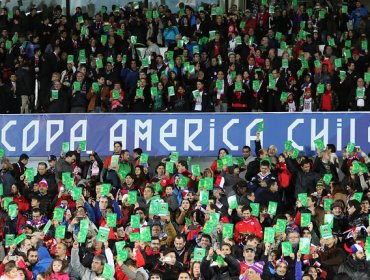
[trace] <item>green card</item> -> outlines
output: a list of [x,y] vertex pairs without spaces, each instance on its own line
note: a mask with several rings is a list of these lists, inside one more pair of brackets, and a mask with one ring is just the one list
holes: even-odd
[[18,236],[14,239],[13,244],[19,245],[21,242],[27,238],[26,234],[22,233],[22,234]]
[[53,237],[57,238],[64,239],[66,230],[66,226],[64,225],[57,225],[55,229],[55,236]]
[[341,58],[337,58],[336,60],[335,58],[335,67],[337,68],[341,68],[342,66],[342,59]]
[[289,60],[287,59],[282,59],[282,68],[286,68],[285,69],[289,68]]
[[8,207],[9,203],[13,201],[13,197],[4,197],[3,202],[4,200],[4,209],[8,209]]
[[159,12],[157,10],[153,10],[153,17],[154,19],[159,18]]
[[136,90],[136,97],[143,97],[143,89],[139,88],[137,89]]
[[281,41],[282,33],[280,32],[276,32],[275,37],[275,39],[279,41],[280,39]]
[[140,228],[140,215],[131,215],[131,227],[134,228]]
[[159,214],[160,204],[159,202],[153,201],[150,203],[149,212],[150,214],[157,215]]
[[321,61],[319,60],[315,60],[314,63],[315,68],[318,68],[316,69],[321,68]]
[[245,165],[244,158],[242,157],[236,157],[236,162],[239,167],[241,167]]
[[140,240],[146,242],[150,242],[151,240],[151,228],[149,227],[142,227],[144,228],[140,228]]
[[76,80],[73,84],[73,87],[74,91],[80,91],[81,89],[81,83],[77,81]]
[[117,225],[117,214],[115,213],[108,213],[107,216],[106,220],[108,228],[109,227],[116,227]]
[[333,174],[325,174],[323,178],[324,181],[326,185],[329,185],[331,181],[333,176],[331,175]]
[[245,21],[241,21],[239,27],[240,29],[244,29],[245,25],[246,27],[246,22]]
[[361,49],[365,51],[368,50],[368,43],[367,39],[366,39],[362,41],[361,44]]
[[219,223],[220,217],[220,213],[212,212],[210,213],[210,217],[208,221],[215,226],[217,226]]
[[222,157],[222,164],[228,166],[233,166],[233,162],[232,155],[229,154]]
[[328,225],[321,225],[320,228],[320,233],[322,238],[324,239],[328,239],[332,237],[333,237],[332,232],[332,228]]
[[260,87],[260,81],[256,80],[255,81],[254,79],[253,84],[252,86],[254,91],[258,91]]
[[35,173],[34,168],[27,168],[25,171],[24,175],[26,179],[30,182],[34,180],[34,175]]
[[202,204],[203,205],[208,205],[209,199],[209,192],[207,191],[201,191],[200,194],[200,201]]
[[242,92],[242,82],[235,82],[235,90],[240,92],[241,90]]
[[[370,72],[367,72],[364,74],[364,78],[365,82],[370,82]],[[2,157],[1,154],[0,157]]]
[[304,69],[308,69],[309,67],[308,61],[304,60],[301,61],[302,67]]
[[259,217],[260,211],[260,204],[258,203],[250,203],[250,207],[252,208],[252,215],[256,217]]
[[68,55],[67,59],[67,63],[74,63],[74,55]]
[[79,200],[82,194],[82,188],[78,187],[74,188],[73,187],[71,191],[72,199],[75,201]]
[[64,217],[64,211],[66,211],[62,208],[56,208],[54,209],[53,220],[60,222],[62,222]]
[[325,88],[324,84],[321,84],[321,83],[317,85],[317,93],[319,94],[323,94],[325,90]]
[[288,96],[288,92],[282,92],[280,97],[280,101],[284,103],[287,102]]
[[204,181],[204,188],[209,191],[212,190],[213,190],[213,178],[209,177],[207,177],[203,179]]
[[218,171],[222,171],[223,167],[223,163],[221,159],[219,160],[217,160],[217,169]]
[[359,98],[364,98],[365,96],[365,88],[356,88],[356,97]]
[[308,193],[299,193],[298,195],[298,199],[302,204],[302,206],[307,207],[308,207],[307,194]]
[[355,143],[349,142],[347,145],[346,149],[349,154],[352,154],[354,151],[355,147]]
[[119,250],[121,251],[117,251],[117,261],[121,261],[124,262],[128,259],[129,251],[130,250]]
[[303,254],[310,254],[310,239],[308,238],[300,238],[299,247],[300,252]]
[[285,41],[281,41],[280,44],[280,49],[284,50],[287,49],[287,43]]
[[317,150],[321,151],[325,150],[325,146],[323,141],[322,138],[320,138],[315,140],[314,139],[314,143]]
[[120,90],[114,89],[113,88],[112,95],[112,99],[114,100],[118,100],[120,97]]
[[332,214],[325,214],[324,219],[324,224],[331,226],[329,227],[332,228],[333,228],[334,224],[334,215]]
[[103,64],[103,60],[99,58],[97,58],[96,61],[96,66],[99,70],[100,69],[104,67]]
[[140,164],[147,164],[148,162],[149,155],[146,153],[142,153],[140,156]]
[[147,10],[146,13],[146,18],[148,19],[152,18],[152,11],[151,10]]
[[348,59],[352,57],[351,51],[348,49],[344,51],[344,55],[346,59]]
[[183,188],[187,188],[188,182],[189,182],[189,178],[185,177],[186,176],[181,176],[181,177],[178,183],[178,187]]
[[301,213],[301,219],[300,221],[301,227],[308,227],[311,221],[312,214],[310,213]]
[[290,151],[294,148],[292,146],[293,142],[290,140],[286,140],[284,143],[284,147],[285,151]]
[[282,250],[282,254],[285,256],[283,257],[287,256],[291,256],[290,255],[293,251],[292,247],[292,243],[289,241],[285,241],[287,242],[282,242],[281,244]]
[[5,248],[8,248],[14,244],[15,235],[13,234],[6,234],[5,237]]
[[42,232],[46,235],[47,231],[49,230],[52,224],[52,222],[53,221],[49,220],[48,221],[43,228]]
[[161,216],[165,216],[169,214],[168,205],[168,203],[164,202],[159,204],[161,205],[160,206],[158,215]]
[[174,56],[174,51],[168,51],[167,54],[167,59],[170,61],[172,61]]
[[351,40],[346,40],[345,43],[345,47],[347,48],[351,48],[352,43]]
[[324,198],[324,209],[325,211],[329,211],[331,210],[331,206],[333,203],[333,199],[331,198]]
[[181,49],[183,48],[184,44],[184,40],[177,40],[177,47]]
[[223,81],[221,80],[216,80],[216,87],[218,90],[222,90],[223,86]]
[[209,36],[210,40],[214,40],[216,35],[216,31],[209,31]]
[[114,266],[110,265],[107,262],[106,264],[105,262],[103,271],[102,276],[106,279],[112,279],[114,277],[115,271]]
[[193,52],[193,54],[200,53],[199,48],[199,46],[198,45],[194,45],[192,48]]
[[276,86],[276,80],[273,78],[269,77],[269,83],[268,87],[271,89],[275,88]]
[[153,83],[157,83],[160,81],[158,79],[158,75],[156,74],[151,74],[151,80]]
[[269,243],[274,244],[275,238],[275,228],[271,227],[265,227],[264,238],[264,243],[269,242]]
[[151,87],[151,94],[154,98],[155,97],[158,95],[158,88],[154,86],[155,87]]
[[174,163],[172,162],[166,162],[165,170],[170,174],[173,174],[174,172]]
[[100,226],[99,229],[99,230],[96,237],[96,241],[100,242],[104,242],[108,240],[108,238],[110,230],[109,228]]
[[69,172],[63,172],[62,175],[62,183],[64,184],[71,179],[71,173]]
[[80,243],[85,243],[86,241],[86,240],[88,233],[88,229],[82,228],[80,226],[80,229],[77,236],[77,242]]
[[12,41],[7,40],[6,43],[6,49],[9,50],[12,46]]
[[8,214],[10,218],[13,218],[17,217],[17,211],[18,207],[17,204],[12,204],[8,206]]
[[342,6],[341,10],[343,14],[347,14],[348,12],[348,6],[346,5],[342,5]]
[[195,99],[201,98],[201,96],[199,90],[195,90],[191,92],[193,93],[192,94]]
[[233,238],[234,228],[234,224],[226,223],[225,223],[221,226],[223,226],[222,231],[222,237],[223,239],[227,238],[231,239]]
[[276,215],[277,207],[278,206],[277,202],[270,201],[268,207],[268,211],[266,212],[270,215],[276,216],[274,215]]
[[193,164],[195,165],[191,165],[191,171],[194,175],[195,176],[197,177],[200,176],[200,165],[198,164]]
[[286,229],[287,220],[285,219],[277,219],[276,225],[275,227],[276,233],[285,233]]
[[0,149],[0,158],[3,158],[5,154],[5,150],[1,148]]
[[102,184],[100,195],[103,196],[108,196],[108,195],[110,192],[111,184],[107,183],[103,183],[105,184]]
[[346,72],[344,71],[340,71],[340,72],[339,76],[341,80],[345,80],[346,78]]
[[106,44],[107,40],[107,35],[101,35],[100,40],[102,44]]
[[291,158],[292,156],[292,159],[297,159],[297,158],[299,155],[300,151],[298,149],[294,148]]
[[357,192],[355,193],[354,194],[352,200],[356,200],[361,203],[362,197],[363,197],[363,193],[361,192]]
[[84,141],[80,141],[79,144],[79,148],[77,148],[81,151],[85,151],[86,149],[86,140],[82,140]]
[[127,203],[130,204],[136,204],[137,202],[137,191],[129,191],[128,194],[128,199]]
[[233,196],[229,196],[228,199],[228,204],[230,209],[236,209],[238,208],[238,204],[236,195],[231,195]]
[[140,232],[133,232],[135,233],[131,233],[130,232],[129,237],[130,242],[134,242],[140,240]]
[[319,12],[319,17],[320,21],[322,18],[323,20],[325,16],[325,12],[321,10]]
[[59,99],[59,91],[57,90],[53,90],[52,89],[51,94],[52,99],[57,100]]
[[3,185],[4,184],[0,183],[0,196],[3,196],[4,194],[4,190]]
[[194,251],[194,260],[197,261],[201,262],[205,256],[206,254],[206,250],[203,248],[195,248]]
[[170,86],[169,88],[168,86],[168,96],[170,97],[175,95],[175,91],[174,86]]
[[116,253],[117,252],[123,251],[125,246],[126,246],[126,242],[124,241],[117,241],[119,242],[115,242]]

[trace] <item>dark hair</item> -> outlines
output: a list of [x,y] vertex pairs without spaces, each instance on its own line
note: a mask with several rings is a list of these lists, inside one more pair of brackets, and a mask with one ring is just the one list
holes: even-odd
[[249,210],[251,212],[252,212],[252,208],[248,205],[245,205],[244,207],[243,205],[242,212]]
[[27,258],[31,252],[38,252],[38,250],[37,249],[32,247],[33,248],[30,248],[27,252]]
[[44,162],[39,162],[38,165],[43,165],[47,170],[47,164]]
[[205,238],[208,239],[211,244],[212,244],[212,239],[210,235],[206,234],[203,233],[201,238]]
[[250,152],[251,148],[250,147],[246,145],[245,147],[244,145],[242,149],[248,149]]
[[74,151],[68,151],[65,156],[66,158],[69,157],[73,157],[71,156],[75,155]]
[[332,153],[335,153],[337,150],[335,145],[333,144],[327,144],[327,148],[331,150]]
[[114,144],[114,145],[118,144],[121,148],[122,146],[122,142],[120,141],[115,141]]
[[133,151],[133,152],[139,154],[140,156],[143,152],[144,151],[140,148],[135,148]]
[[349,208],[353,206],[353,208],[354,206],[356,210],[354,214],[352,215],[355,216],[360,213],[361,209],[361,205],[359,201],[353,199],[348,202],[348,206]]
[[226,154],[229,154],[228,150],[225,148],[220,148],[218,151],[217,158],[218,156],[218,160],[219,158],[220,160],[219,155],[222,150],[224,150]]
[[177,163],[180,164],[186,168],[187,169],[188,169],[188,165],[186,160],[181,160]]
[[29,156],[28,155],[23,153],[23,154],[20,155],[19,160],[20,161],[24,160],[24,159],[28,160],[29,158]]

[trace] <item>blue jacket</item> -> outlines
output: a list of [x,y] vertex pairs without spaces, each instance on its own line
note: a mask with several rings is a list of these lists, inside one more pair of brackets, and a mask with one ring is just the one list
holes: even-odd
[[51,257],[48,251],[45,247],[39,247],[38,250],[38,256],[39,260],[36,264],[32,269],[33,276],[33,280],[35,280],[38,274],[42,272],[46,272],[48,268],[52,262],[53,259]]
[[174,41],[176,40],[176,35],[179,34],[178,28],[176,26],[173,26],[165,28],[164,33],[164,37],[165,41],[171,40]]
[[[366,9],[361,7],[362,8],[360,8],[353,10],[350,16],[350,19],[353,20],[353,26],[356,30],[357,29],[363,17],[365,17],[367,15],[367,11]],[[355,14],[357,13],[361,14],[358,16]]]

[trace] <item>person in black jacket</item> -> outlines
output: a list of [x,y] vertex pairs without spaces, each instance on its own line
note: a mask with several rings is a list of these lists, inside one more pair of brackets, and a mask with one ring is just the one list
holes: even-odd
[[76,90],[72,87],[71,109],[71,113],[84,113],[86,112],[87,104],[87,98],[86,100],[87,93],[89,89],[89,85],[87,83],[85,79],[85,74],[82,72],[77,72],[76,77],[76,82],[80,82],[80,90]]
[[200,112],[210,112],[214,111],[214,106],[210,96],[205,90],[204,87],[204,81],[200,80],[198,80],[197,83],[197,91],[199,91],[200,97],[199,96],[195,96],[193,91],[193,98],[194,104],[193,111]]
[[[50,103],[48,108],[48,112],[51,113],[67,113],[70,111],[69,108],[69,94],[67,88],[62,85],[60,81],[53,81],[53,86],[50,91]],[[53,95],[52,92],[54,90],[58,91],[58,95]]]
[[218,258],[217,265],[213,265],[212,262],[215,252],[212,247],[209,251],[207,257],[203,258],[202,262],[200,267],[201,273],[204,279],[215,280],[228,280],[239,279],[240,269],[240,265],[238,261],[231,254],[231,246],[227,244],[223,244],[221,248],[216,250],[216,254],[221,258]]
[[28,164],[29,156],[26,154],[21,154],[17,163],[14,163],[12,164],[13,168],[13,172],[16,182],[23,181],[23,175],[27,169],[26,166]]
[[26,114],[31,113],[30,106],[31,108],[31,98],[34,94],[34,84],[29,66],[29,64],[28,60],[25,60],[21,65],[16,72],[17,79],[16,83],[17,87],[17,94],[19,99],[20,97],[21,103],[20,112],[21,114],[26,113]]

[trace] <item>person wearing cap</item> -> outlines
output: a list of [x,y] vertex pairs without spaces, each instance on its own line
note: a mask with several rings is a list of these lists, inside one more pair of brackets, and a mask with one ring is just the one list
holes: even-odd
[[346,261],[341,264],[338,270],[338,273],[342,273],[342,272],[346,273],[355,279],[362,280],[366,280],[370,279],[370,261],[367,261],[365,255],[364,248],[357,244],[355,244],[351,246],[351,254],[347,256],[347,257]]
[[49,169],[48,169],[50,173],[55,175],[56,171],[55,166],[56,168],[57,157],[54,155],[49,155],[48,160],[49,165]]

